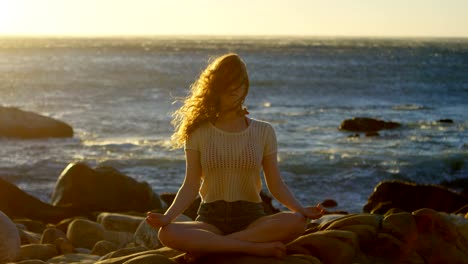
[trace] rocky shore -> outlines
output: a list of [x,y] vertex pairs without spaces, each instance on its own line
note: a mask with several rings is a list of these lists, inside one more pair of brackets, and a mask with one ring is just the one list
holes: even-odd
[[[102,264],[185,263],[184,254],[161,245],[157,239],[157,231],[147,225],[144,219],[147,210],[164,211],[174,194],[155,194],[146,183],[136,181],[112,168],[91,168],[82,163],[72,163],[58,177],[51,204],[43,203],[6,181],[0,180],[0,263],[40,264],[45,263],[97,263]],[[466,196],[439,186],[420,185],[402,182],[382,182],[376,187],[362,213],[331,212],[319,219],[309,223],[305,233],[287,245],[287,256],[283,258],[265,258],[236,254],[218,254],[201,257],[194,263],[237,263],[300,264],[405,263],[409,264],[454,263],[468,263],[468,217]],[[194,216],[195,203],[176,221],[190,221]],[[269,214],[279,211],[271,205],[271,198],[263,193],[265,209]]]

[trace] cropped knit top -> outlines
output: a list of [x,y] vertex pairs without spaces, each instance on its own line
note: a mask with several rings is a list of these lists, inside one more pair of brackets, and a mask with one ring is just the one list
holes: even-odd
[[228,132],[215,127],[212,123],[208,122],[201,125],[191,134],[185,144],[185,150],[194,150],[200,152],[200,159],[202,170],[202,181],[199,193],[202,201],[207,203],[222,200],[230,202],[243,200],[241,201],[261,202],[260,193],[262,186],[261,178],[262,162],[263,157],[277,152],[277,145],[276,136],[274,130],[268,122],[251,119],[249,126],[245,130],[238,132]]

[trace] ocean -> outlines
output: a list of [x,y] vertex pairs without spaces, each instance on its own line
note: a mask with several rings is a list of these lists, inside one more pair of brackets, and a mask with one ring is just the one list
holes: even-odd
[[[183,150],[170,150],[168,141],[172,132],[171,113],[181,104],[176,100],[186,95],[190,85],[213,57],[229,52],[238,53],[247,64],[251,86],[246,102],[251,118],[269,121],[276,130],[279,147],[279,165],[284,180],[302,203],[313,205],[325,199],[334,199],[338,202],[337,210],[360,212],[376,184],[383,180],[404,180],[427,184],[434,184],[468,177],[468,114],[468,39],[416,39],[244,37],[144,37],[138,38],[0,38],[0,105],[16,107],[62,120],[74,127],[75,137],[66,139],[20,140],[0,137],[0,176],[40,199],[49,203],[57,179],[63,169],[71,162],[85,162],[91,166],[104,165],[111,166],[140,181],[147,181],[157,193],[176,192],[183,180],[185,167]],[[402,123],[399,129],[381,131],[379,137],[350,137],[353,133],[339,130],[340,122],[353,117],[368,117]],[[438,122],[442,119],[451,119],[453,123]]]

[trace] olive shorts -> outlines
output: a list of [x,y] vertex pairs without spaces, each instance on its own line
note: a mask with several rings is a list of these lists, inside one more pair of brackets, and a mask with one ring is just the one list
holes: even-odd
[[221,200],[209,203],[201,203],[197,213],[199,214],[196,220],[213,225],[216,227],[226,235],[243,230],[250,224],[259,218],[266,215],[262,203],[257,203],[245,201],[226,202],[226,201]]

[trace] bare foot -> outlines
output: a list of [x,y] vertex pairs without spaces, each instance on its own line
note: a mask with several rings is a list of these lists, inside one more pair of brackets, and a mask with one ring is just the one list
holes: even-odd
[[270,242],[268,243],[254,243],[254,246],[250,248],[249,252],[248,253],[256,256],[271,257],[275,257],[280,258],[285,256],[286,254],[286,247],[283,243],[279,242]]

